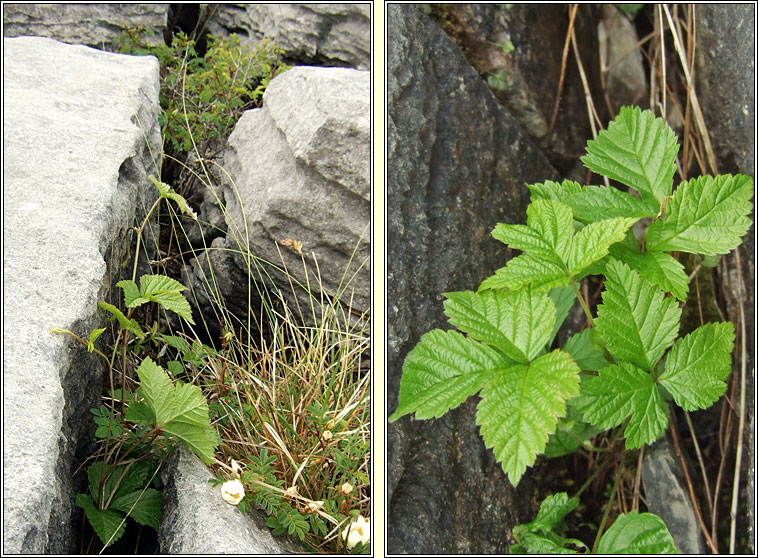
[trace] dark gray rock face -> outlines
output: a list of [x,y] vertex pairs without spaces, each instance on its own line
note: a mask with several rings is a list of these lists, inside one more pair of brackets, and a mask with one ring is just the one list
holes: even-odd
[[73,503],[87,475],[73,473],[87,456],[95,429],[89,409],[99,404],[105,369],[100,359],[67,336],[50,333],[53,328],[68,329],[84,338],[104,323],[96,305],[99,300],[114,302],[120,290],[115,288],[126,251],[126,234],[140,208],[149,207],[157,196],[146,175],[155,172],[146,139],[153,154],[159,152],[158,103],[159,70],[156,58],[118,55],[36,37],[4,38],[3,262],[3,553],[70,553],[76,549],[75,526],[82,513]]
[[212,34],[224,34],[237,33],[241,43],[253,48],[265,37],[285,50],[285,58],[301,64],[309,64],[329,66],[345,66],[363,70],[369,69],[371,65],[370,38],[370,6],[365,4],[220,4],[207,26]]
[[[441,292],[472,289],[507,260],[508,250],[489,236],[497,221],[524,222],[529,196],[524,184],[557,178],[556,173],[517,121],[497,103],[484,81],[478,76],[449,38],[415,6],[391,4],[388,8],[388,79],[387,308],[388,329],[387,368],[388,412],[396,408],[403,360],[424,333],[436,327],[446,328]],[[486,450],[475,425],[475,402],[473,398],[438,420],[416,422],[407,417],[388,425],[388,498],[389,518],[387,548],[389,553],[507,553],[509,527],[531,519],[525,479],[517,492],[511,487],[490,450]]]
[[701,532],[693,509],[685,480],[681,468],[681,464],[667,438],[662,438],[647,448],[643,459],[642,480],[646,496],[652,496],[646,500],[649,511],[661,517],[669,530],[680,553],[687,554],[704,554],[706,550]]
[[208,482],[212,475],[204,464],[190,451],[182,447],[165,464],[161,474],[164,480],[163,515],[159,532],[159,542],[162,553],[199,555],[208,554],[227,554],[254,555],[303,553],[303,547],[290,537],[274,537],[265,523],[265,513],[255,509],[245,516],[236,507],[223,501],[220,487],[212,487]]
[[152,30],[156,33],[146,39],[150,42],[157,43],[163,40],[163,31],[167,22],[168,4],[3,4],[3,33],[4,37],[35,36],[48,37],[68,44],[81,44],[101,48],[110,46],[113,39],[124,30],[124,24],[128,23],[131,28],[141,25],[146,29]]
[[[564,173],[577,168],[576,180],[583,180],[585,171],[576,156],[584,153],[586,140],[591,134],[585,97],[573,53],[569,53],[558,115],[552,135],[549,130],[561,72],[563,47],[568,26],[570,9],[569,5],[464,3],[444,5],[444,17],[453,21],[450,30],[468,61],[488,84],[497,98],[521,124],[526,132],[544,151],[554,166]],[[600,82],[597,55],[596,6],[582,5],[577,12],[575,30],[580,52],[594,55],[583,55],[583,65],[598,110],[603,112],[605,106],[598,86]],[[500,45],[511,40],[514,50],[505,54]]]
[[[721,173],[743,173],[754,177],[755,150],[755,4],[733,4],[715,5],[703,4],[696,7],[698,47],[698,91],[705,119]],[[746,346],[746,398],[745,436],[746,452],[743,456],[745,487],[741,497],[747,499],[746,513],[740,515],[738,533],[745,533],[746,553],[754,552],[754,467],[755,443],[751,426],[754,422],[755,380],[754,370],[755,308],[755,224],[752,225],[739,249],[742,277],[742,285]],[[736,300],[736,274],[730,281],[725,277],[720,278],[723,285],[732,284],[732,292],[727,301]],[[732,303],[729,318],[736,323],[739,318],[739,309]],[[729,269],[736,269],[734,256],[729,256]],[[755,222],[755,210],[751,218]],[[739,374],[739,368],[735,367],[735,373]]]

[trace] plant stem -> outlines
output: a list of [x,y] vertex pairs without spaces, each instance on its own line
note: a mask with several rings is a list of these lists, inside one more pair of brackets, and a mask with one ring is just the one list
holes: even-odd
[[594,321],[592,315],[588,306],[584,298],[581,294],[573,276],[570,276],[570,282],[571,286],[574,291],[575,295],[579,302],[588,320],[590,327],[594,327]]

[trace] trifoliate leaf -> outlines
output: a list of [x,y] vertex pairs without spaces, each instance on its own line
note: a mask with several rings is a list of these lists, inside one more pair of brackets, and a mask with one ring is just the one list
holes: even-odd
[[708,255],[725,254],[739,245],[751,223],[748,215],[752,209],[753,179],[747,175],[735,175],[703,176],[681,183],[667,204],[664,217],[652,223],[648,230],[646,238],[646,248],[650,251],[682,251]]
[[723,395],[727,387],[725,380],[731,372],[731,353],[734,342],[734,326],[730,321],[719,323],[710,323],[698,328],[686,336],[677,341],[666,356],[665,368],[659,379],[660,383],[673,397],[676,404],[688,411],[708,408]]
[[122,280],[117,283],[117,286],[123,289],[124,293],[125,305],[129,308],[135,307],[148,302],[148,299],[144,298],[142,294],[134,281],[130,280]]
[[85,510],[86,515],[95,532],[105,546],[115,543],[123,534],[125,529],[124,517],[121,513],[109,509],[101,510],[95,505],[91,497],[86,494],[78,494],[76,498],[76,504]]
[[406,414],[415,412],[417,420],[442,416],[451,408],[458,406],[470,396],[478,392],[485,384],[513,363],[496,350],[482,343],[467,338],[455,331],[433,330],[422,336],[421,340],[407,356],[404,362],[397,409],[389,418],[391,423]]
[[614,217],[624,217],[638,220],[645,217],[653,217],[657,214],[657,210],[651,209],[647,203],[632,195],[614,187],[592,186],[586,186],[580,191],[570,196],[565,202],[571,207],[575,219],[583,223],[590,223]]
[[545,293],[533,292],[529,287],[518,291],[490,290],[477,293],[469,291],[446,293],[445,312],[450,318],[450,322],[471,337],[498,348],[516,362],[527,363],[535,358],[545,346],[554,324],[555,316],[555,308],[549,296]]
[[603,294],[603,304],[598,307],[598,314],[595,322],[598,333],[604,341],[612,356],[620,360],[626,360],[645,370],[652,370],[659,359],[676,338],[681,311],[673,297],[664,298],[664,292],[642,279],[638,273],[632,270],[624,263],[617,260],[611,260],[606,266],[606,288]]
[[540,199],[555,200],[566,204],[573,194],[580,192],[582,188],[579,183],[569,180],[563,180],[560,184],[552,181],[545,181],[544,183],[526,184],[531,193],[531,202]]
[[577,364],[582,370],[593,371],[597,371],[603,368],[609,364],[603,355],[602,351],[593,344],[591,338],[593,329],[586,329],[568,338],[564,346],[563,350],[569,353]]
[[579,369],[567,353],[557,350],[535,359],[529,366],[515,365],[501,373],[482,389],[480,402],[477,409],[476,421],[486,446],[493,448],[496,459],[500,461],[513,486],[517,485],[527,467],[533,465],[537,455],[544,450],[549,434],[555,431],[557,419],[566,413],[566,401],[578,394]]
[[621,218],[609,219],[588,225],[574,235],[572,211],[566,204],[552,200],[538,199],[531,203],[527,211],[528,215],[527,225],[498,224],[492,233],[495,238],[513,247],[525,251],[522,255],[510,260],[505,268],[498,269],[494,276],[484,281],[478,290],[507,287],[516,290],[530,284],[536,289],[547,289],[568,284],[570,277],[580,273],[583,269],[607,254],[609,246],[623,239],[627,231],[634,223],[635,219]]
[[112,501],[111,508],[126,513],[141,525],[148,525],[157,530],[159,529],[163,511],[162,506],[162,492],[149,488],[143,491],[137,490],[116,498]]
[[673,185],[672,181],[675,170],[675,160],[678,149],[677,138],[672,129],[666,126],[662,119],[656,118],[650,110],[641,111],[639,107],[621,107],[618,116],[609,124],[607,129],[600,132],[597,139],[589,141],[587,147],[587,155],[582,158],[583,164],[594,172],[609,177],[635,189],[639,192],[649,211],[656,215],[665,197],[670,195]]
[[616,258],[626,262],[630,267],[640,273],[643,278],[651,284],[659,286],[664,290],[671,293],[681,301],[686,301],[689,285],[689,280],[683,265],[666,252],[639,252],[630,248],[625,244],[620,243],[611,247],[610,252]]
[[678,553],[671,535],[662,519],[654,514],[632,511],[627,514],[620,515],[609,529],[601,536],[596,553],[609,555],[618,554],[649,555],[654,554],[674,554]]
[[165,371],[146,356],[137,371],[141,383],[140,390],[147,404],[155,414],[157,424],[163,431],[176,436],[184,442],[207,464],[212,463],[214,456],[214,446],[206,435],[206,431],[212,429],[209,420],[207,403],[199,387],[179,382],[174,386]]
[[611,365],[600,370],[598,376],[585,380],[581,387],[582,394],[577,403],[577,410],[583,415],[584,419],[601,428],[607,429],[617,426],[631,416],[625,429],[626,447],[632,449],[651,443],[660,437],[667,423],[666,410],[658,387],[650,374],[628,362],[622,362],[618,365]]
[[138,289],[132,280],[123,280],[116,284],[124,290],[126,307],[133,308],[150,301],[159,303],[165,308],[178,314],[191,324],[194,324],[189,304],[181,292],[187,288],[177,281],[166,276],[158,275],[143,275],[140,279],[140,288]]
[[145,335],[137,322],[133,319],[129,319],[116,307],[110,304],[103,302],[98,302],[98,306],[110,312],[119,322],[122,328],[131,332],[140,339],[144,339]]
[[534,521],[514,527],[513,532],[514,537],[518,540],[518,544],[511,547],[510,554],[576,554],[577,550],[565,547],[571,543],[580,549],[586,549],[585,544],[576,539],[568,539],[559,535],[566,530],[564,517],[580,504],[578,498],[568,498],[567,493],[563,492],[546,497],[541,504],[539,512]]

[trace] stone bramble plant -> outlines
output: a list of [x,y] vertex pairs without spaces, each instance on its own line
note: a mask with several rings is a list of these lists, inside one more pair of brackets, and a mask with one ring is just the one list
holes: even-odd
[[[624,106],[615,120],[589,144],[583,162],[591,170],[636,190],[637,196],[615,187],[583,186],[569,180],[529,185],[531,196],[526,225],[499,223],[491,235],[521,253],[481,284],[478,290],[446,293],[445,312],[456,331],[433,330],[425,334],[404,361],[398,406],[389,421],[414,413],[417,419],[437,418],[479,392],[476,420],[486,446],[491,448],[514,487],[540,454],[556,456],[572,452],[602,430],[622,426],[627,449],[639,448],[660,438],[667,425],[668,406],[674,404],[688,411],[708,408],[725,393],[735,335],[731,322],[708,323],[680,337],[681,302],[687,299],[689,281],[683,266],[672,253],[687,252],[713,260],[739,246],[751,223],[753,179],[744,175],[701,176],[672,187],[678,145],[674,132],[650,112]],[[543,501],[548,523],[536,521],[515,531],[519,551],[573,551],[562,546],[569,540],[547,534],[579,501]],[[599,543],[604,552],[618,551],[625,537],[608,538],[620,521],[633,523],[624,532],[644,533],[648,529],[660,536],[647,552],[672,551],[673,543],[656,515],[632,513],[620,517]],[[561,349],[551,346],[575,299],[579,302],[591,327],[569,338]],[[595,316],[582,296],[577,282],[589,275],[604,275],[605,288]],[[637,237],[632,227],[641,220],[652,220],[643,236]]]

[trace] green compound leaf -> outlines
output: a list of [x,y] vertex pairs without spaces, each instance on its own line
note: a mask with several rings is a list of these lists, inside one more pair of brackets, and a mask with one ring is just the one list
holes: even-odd
[[752,222],[748,216],[752,208],[753,180],[750,176],[738,175],[703,176],[681,183],[667,204],[664,218],[652,223],[648,230],[646,241],[646,246],[649,251],[682,251],[708,255],[725,254],[739,245]]
[[208,415],[208,405],[199,387],[179,382],[174,386],[165,371],[146,356],[137,371],[141,383],[140,390],[148,405],[155,415],[157,424],[163,431],[176,436],[184,442],[207,464],[213,463],[215,445],[207,432],[212,429]]
[[471,337],[500,349],[509,357],[518,363],[527,363],[535,358],[542,350],[547,342],[554,325],[556,311],[551,299],[546,293],[533,292],[528,288],[518,291],[489,290],[477,293],[469,291],[446,293],[445,312],[450,318],[450,322]]
[[595,321],[598,333],[605,342],[610,353],[617,359],[628,361],[645,370],[652,370],[660,357],[673,342],[677,335],[681,311],[673,297],[664,298],[664,292],[644,281],[636,271],[632,271],[626,264],[617,260],[610,260],[606,267],[606,288],[603,294],[603,304],[598,307],[598,315]]
[[632,249],[625,244],[619,243],[610,248],[611,255],[618,259],[625,261],[631,268],[639,272],[641,276],[651,284],[659,286],[664,290],[671,293],[681,301],[686,301],[689,287],[689,280],[683,265],[669,254],[664,252],[647,252],[641,253]]
[[580,549],[586,550],[586,545],[577,539],[564,538],[559,534],[567,529],[563,518],[580,504],[576,497],[568,499],[567,493],[563,492],[546,497],[541,504],[539,513],[534,521],[514,527],[513,534],[519,543],[510,547],[510,554],[576,554],[577,550],[565,547],[571,543]]
[[142,525],[149,525],[158,531],[163,512],[162,503],[162,492],[148,487],[145,491],[139,490],[134,491],[114,499],[110,507],[128,514],[132,518],[138,523]]
[[665,197],[671,194],[673,177],[675,170],[675,160],[678,149],[676,136],[672,129],[666,126],[662,119],[656,118],[650,110],[641,111],[639,107],[621,107],[618,116],[609,124],[607,129],[600,132],[597,139],[589,141],[587,147],[587,155],[582,158],[583,164],[594,172],[609,177],[635,189],[639,192],[649,211],[657,213]]
[[391,423],[406,414],[415,413],[417,419],[440,417],[450,409],[459,405],[513,363],[494,348],[465,337],[456,331],[433,330],[425,334],[405,359],[399,394],[399,403],[396,410],[389,418]]
[[555,433],[550,435],[544,454],[547,457],[558,457],[570,454],[576,451],[583,443],[602,431],[601,429],[589,423],[583,421],[581,416],[575,408],[575,403],[579,400],[578,398],[567,402],[567,412],[566,417],[559,419],[557,429]]
[[598,376],[585,380],[581,387],[582,396],[577,403],[577,410],[583,415],[584,419],[601,428],[608,429],[618,425],[631,416],[625,429],[626,445],[627,449],[634,449],[653,442],[661,436],[667,423],[666,410],[658,387],[650,374],[627,362],[622,362],[618,365],[612,365],[600,370]]
[[626,232],[634,223],[636,219],[626,218],[609,219],[588,225],[574,235],[573,219],[571,209],[565,204],[552,200],[538,199],[531,203],[527,211],[528,216],[527,225],[498,224],[492,233],[493,237],[517,249],[523,250],[524,254],[509,261],[505,268],[498,269],[494,276],[484,281],[478,290],[507,287],[516,290],[530,284],[536,289],[546,289],[566,285],[570,278],[607,254],[611,245],[624,239]]
[[122,288],[124,292],[125,304],[129,309],[135,307],[150,301],[144,297],[134,281],[130,280],[122,280],[117,283],[118,287]]
[[672,395],[676,404],[688,411],[707,408],[721,397],[727,388],[725,381],[731,371],[731,352],[733,348],[735,334],[732,322],[710,323],[698,328],[686,336],[677,341],[666,356],[664,372],[659,377],[660,384]]
[[131,332],[140,339],[144,339],[145,335],[138,323],[134,319],[129,319],[116,307],[110,304],[103,302],[98,302],[98,306],[110,312],[119,322],[122,328]]
[[124,517],[121,513],[109,509],[103,510],[98,509],[89,495],[85,494],[78,494],[76,498],[76,504],[84,510],[88,519],[94,530],[102,542],[106,546],[115,542],[122,536],[125,530],[124,523]]
[[636,197],[614,187],[594,186],[585,186],[581,191],[570,196],[565,202],[572,208],[575,219],[583,223],[590,223],[614,217],[634,218],[636,220],[647,217],[654,217],[658,211],[651,209],[648,204]]
[[529,366],[517,365],[507,369],[482,389],[480,402],[477,411],[476,420],[486,446],[493,448],[496,459],[500,461],[513,486],[517,485],[527,467],[533,464],[537,455],[544,450],[549,434],[555,431],[558,418],[566,413],[566,401],[579,393],[579,369],[567,353],[557,350],[535,359]]
[[125,304],[129,309],[148,302],[157,302],[165,308],[178,314],[190,324],[194,324],[189,304],[186,299],[181,293],[186,287],[174,279],[161,275],[142,275],[140,279],[140,289],[132,280],[122,280],[116,284],[124,290]]
[[609,555],[620,554],[646,555],[653,554],[678,554],[673,539],[662,519],[651,513],[640,513],[636,511],[632,511],[627,514],[620,515],[609,529],[601,538],[596,553]]
[[531,193],[531,201],[542,199],[559,201],[567,204],[572,195],[582,191],[582,187],[579,183],[569,180],[563,180],[560,184],[552,181],[546,181],[542,183],[527,185]]

